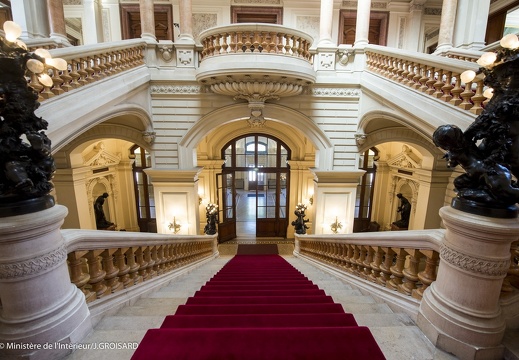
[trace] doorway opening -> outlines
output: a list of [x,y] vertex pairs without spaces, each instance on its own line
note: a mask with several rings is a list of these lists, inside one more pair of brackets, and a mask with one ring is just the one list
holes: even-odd
[[217,174],[217,191],[220,211],[219,222],[219,231],[220,241],[227,241],[237,236],[274,237],[281,237],[285,238],[288,224],[287,211],[288,201],[289,167],[290,151],[286,145],[278,139],[270,136],[255,134],[235,138],[222,148],[222,156],[225,160],[221,174]]

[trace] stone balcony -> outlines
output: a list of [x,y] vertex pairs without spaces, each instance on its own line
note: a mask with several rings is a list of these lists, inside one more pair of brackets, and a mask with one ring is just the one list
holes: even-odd
[[199,83],[207,85],[216,93],[248,100],[251,108],[260,111],[265,100],[297,95],[303,91],[304,87],[315,82],[316,75],[313,66],[313,56],[309,49],[313,41],[312,37],[303,32],[278,25],[274,25],[250,23],[243,23],[211,28],[201,33],[199,39],[202,46],[200,65],[196,73],[196,78]]

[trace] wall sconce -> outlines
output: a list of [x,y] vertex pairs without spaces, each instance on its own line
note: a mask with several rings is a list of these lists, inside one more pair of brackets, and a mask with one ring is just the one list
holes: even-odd
[[174,234],[177,234],[180,230],[181,226],[182,225],[176,222],[176,218],[174,216],[173,221],[173,222],[168,225],[169,230],[172,231],[173,231]]
[[198,199],[199,201],[199,205],[201,205],[203,201],[203,198],[199,195]]
[[331,231],[335,234],[337,234],[340,229],[342,229],[342,223],[340,222],[338,222],[338,217],[336,216],[335,222],[331,224]]
[[313,205],[314,200],[313,195],[309,198],[309,201],[310,205]]

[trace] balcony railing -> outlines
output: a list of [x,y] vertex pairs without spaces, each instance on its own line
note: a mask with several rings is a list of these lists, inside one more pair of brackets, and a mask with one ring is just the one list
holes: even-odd
[[482,112],[485,104],[488,100],[483,96],[484,88],[483,79],[476,77],[473,82],[463,83],[460,76],[465,70],[476,70],[480,67],[471,61],[466,61],[422,54],[373,45],[368,45],[366,49],[367,65],[368,70],[386,78],[421,92],[434,98],[439,99],[454,106],[478,115]]
[[74,47],[69,47],[49,50],[53,57],[61,58],[67,61],[68,67],[66,71],[61,71],[54,69],[50,75],[53,81],[53,86],[45,86],[41,85],[34,74],[30,80],[30,85],[39,95],[39,101],[41,102],[45,100],[72,90],[114,75],[127,70],[140,66],[144,64],[144,57],[145,43],[139,39],[110,43],[106,43]]
[[248,24],[240,23],[206,30],[200,34],[200,41],[203,47],[201,54],[201,61],[209,57],[240,53],[249,53],[276,54],[293,57],[302,58],[312,63],[312,55],[309,49],[312,44],[313,40],[309,35],[294,29],[288,28],[278,25],[269,25],[252,23]]

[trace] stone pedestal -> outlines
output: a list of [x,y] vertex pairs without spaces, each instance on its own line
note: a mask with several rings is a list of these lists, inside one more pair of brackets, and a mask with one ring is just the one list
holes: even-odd
[[502,284],[510,264],[510,244],[519,238],[519,222],[515,219],[503,219],[480,216],[457,210],[451,207],[442,207],[439,212],[447,231],[440,249],[440,261],[437,279],[424,293],[416,323],[429,339],[438,347],[455,355],[461,359],[495,359],[502,358],[503,350],[501,343],[505,329],[505,324],[499,304],[499,298]]
[[53,359],[60,358],[71,352],[70,347],[58,347],[55,343],[72,344],[80,342],[92,329],[89,311],[82,292],[71,283],[67,266],[67,250],[59,230],[68,211],[64,206],[56,205],[48,209],[33,213],[9,217],[0,218],[0,298],[1,302],[0,321],[0,359]]

